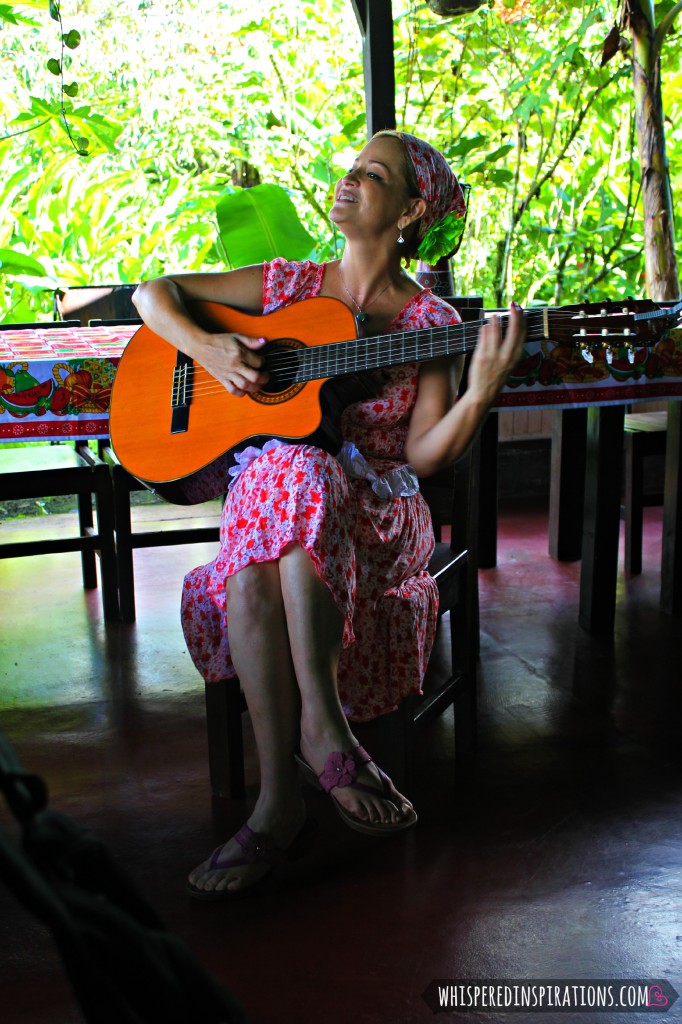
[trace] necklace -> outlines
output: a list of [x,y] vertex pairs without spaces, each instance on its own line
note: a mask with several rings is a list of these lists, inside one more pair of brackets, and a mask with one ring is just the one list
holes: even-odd
[[357,326],[364,324],[368,319],[367,309],[379,299],[388,289],[392,282],[391,280],[368,302],[365,303],[364,310],[346,286],[341,269],[339,264],[339,274],[343,289],[351,300],[357,311],[354,315]]

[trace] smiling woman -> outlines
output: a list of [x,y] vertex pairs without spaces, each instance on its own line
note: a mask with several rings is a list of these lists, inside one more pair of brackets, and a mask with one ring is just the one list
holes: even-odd
[[[339,813],[349,827],[367,834],[393,834],[416,824],[415,809],[358,744],[349,725],[391,711],[407,694],[419,691],[433,638],[438,590],[426,567],[435,542],[428,509],[417,480],[454,461],[464,452],[520,352],[524,334],[522,316],[513,310],[505,340],[495,322],[483,328],[470,371],[468,392],[453,406],[451,363],[432,351],[430,362],[404,362],[371,372],[372,395],[351,403],[340,416],[343,445],[335,457],[321,448],[276,437],[234,454],[217,558],[186,575],[181,617],[190,653],[207,683],[238,675],[252,716],[261,770],[261,793],[246,825],[190,874],[190,894],[201,899],[231,898],[259,884],[280,860],[290,855],[307,833],[305,810],[297,784],[297,767],[330,794]],[[426,142],[404,133],[380,133],[365,146],[335,188],[330,218],[347,240],[342,258],[328,263],[292,263],[282,259],[221,274],[172,276],[141,284],[134,299],[141,316],[154,333],[179,348],[236,398],[251,397],[247,410],[279,400],[268,386],[265,339],[198,322],[191,302],[216,302],[235,307],[248,315],[271,314],[307,300],[348,303],[367,336],[457,323],[453,308],[415,282],[403,266],[403,257],[417,251],[435,226],[464,212],[462,190],[444,158]],[[325,321],[317,324],[317,334],[324,339]]]

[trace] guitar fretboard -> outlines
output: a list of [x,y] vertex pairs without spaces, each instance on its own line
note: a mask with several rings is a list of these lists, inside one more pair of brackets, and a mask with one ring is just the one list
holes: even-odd
[[361,372],[384,367],[432,360],[442,356],[462,354],[473,349],[476,345],[481,321],[464,324],[460,323],[338,342],[325,345],[275,351],[267,359],[267,370],[280,380],[286,376],[294,383],[303,383],[313,380]]

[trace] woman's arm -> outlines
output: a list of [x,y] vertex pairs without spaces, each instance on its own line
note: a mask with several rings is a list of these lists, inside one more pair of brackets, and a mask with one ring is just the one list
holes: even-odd
[[254,314],[262,313],[263,267],[258,265],[223,273],[178,275],[155,279],[140,284],[133,295],[133,302],[145,324],[175,347],[182,350],[222,383],[231,394],[238,396],[257,390],[267,382],[267,375],[259,371],[263,359],[258,352],[264,340],[233,333],[212,333],[199,326],[190,315],[186,303],[193,300],[211,301],[229,305]]
[[454,462],[462,456],[472,441],[488,410],[492,405],[521,354],[525,337],[525,319],[519,307],[512,305],[510,312],[509,327],[503,338],[499,317],[493,317],[481,328],[470,366],[467,389],[453,406],[453,389],[447,359],[425,364],[420,371],[418,396],[410,423],[406,447],[406,457],[419,476],[425,477]]

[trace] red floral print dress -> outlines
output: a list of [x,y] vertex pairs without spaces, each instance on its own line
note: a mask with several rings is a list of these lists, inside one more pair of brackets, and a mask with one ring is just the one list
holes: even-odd
[[[437,609],[437,586],[426,570],[435,543],[429,509],[419,492],[403,497],[379,497],[368,479],[349,478],[334,457],[316,447],[284,443],[259,455],[243,470],[232,485],[223,510],[220,550],[212,563],[191,570],[184,580],[181,615],[186,642],[194,662],[208,683],[236,675],[230,656],[224,581],[250,563],[277,560],[288,545],[296,543],[305,549],[344,617],[343,647],[339,667],[339,694],[348,718],[362,722],[393,710],[406,695],[419,692],[434,637]],[[343,439],[355,443],[377,478],[405,466],[404,446],[417,392],[418,366],[413,364],[375,372],[376,396],[347,407],[342,416]],[[309,262],[291,263],[279,259],[264,265],[263,313],[318,295],[326,267]],[[391,332],[458,322],[454,309],[425,289],[410,300],[388,328]]]

